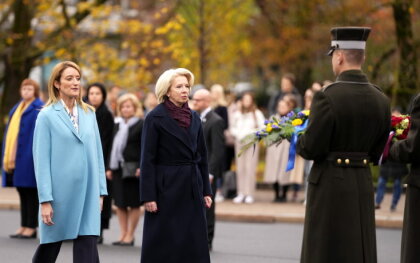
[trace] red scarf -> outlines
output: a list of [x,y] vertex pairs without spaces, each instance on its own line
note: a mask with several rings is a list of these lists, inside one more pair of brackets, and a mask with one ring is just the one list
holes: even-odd
[[165,99],[164,104],[168,111],[171,117],[177,121],[180,127],[188,129],[190,125],[192,117],[192,114],[190,109],[188,105],[188,103],[186,103],[181,107],[177,106],[168,99]]

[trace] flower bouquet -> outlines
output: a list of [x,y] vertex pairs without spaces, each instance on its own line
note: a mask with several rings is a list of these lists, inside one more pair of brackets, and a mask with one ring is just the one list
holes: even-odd
[[394,116],[395,115],[391,116],[391,130],[387,141],[382,155],[380,158],[379,163],[380,164],[388,157],[391,144],[391,142],[397,142],[395,141],[406,139],[411,125],[411,117],[408,115],[404,115]]
[[295,150],[295,146],[297,141],[297,137],[304,132],[306,128],[308,123],[308,119],[310,112],[309,110],[305,110],[296,113],[292,111],[285,116],[280,118],[272,117],[271,120],[266,120],[264,128],[254,133],[250,134],[241,140],[242,146],[238,156],[240,156],[247,150],[251,147],[256,145],[258,142],[263,141],[267,147],[275,144],[278,145],[285,139],[291,141],[289,161],[293,157],[293,164],[290,165],[289,168],[293,169],[294,163]]
[[392,141],[394,142],[399,140],[406,139],[410,128],[411,123],[410,119],[411,120],[409,115],[401,115],[399,116],[392,116],[391,119],[391,125]]

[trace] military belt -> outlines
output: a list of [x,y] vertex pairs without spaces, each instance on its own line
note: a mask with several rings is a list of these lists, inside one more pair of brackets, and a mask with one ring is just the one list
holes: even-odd
[[368,153],[362,152],[330,152],[327,156],[326,160],[327,160],[332,163],[336,166],[341,167],[368,167],[369,165],[369,157]]

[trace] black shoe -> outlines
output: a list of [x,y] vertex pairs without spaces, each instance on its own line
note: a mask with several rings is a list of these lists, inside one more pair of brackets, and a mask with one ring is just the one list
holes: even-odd
[[99,236],[97,240],[97,244],[103,244],[103,237],[101,236]]
[[33,234],[28,236],[29,235],[25,235],[21,234],[19,238],[22,239],[36,239],[37,235],[37,231],[34,231]]
[[116,246],[120,246],[122,242],[120,241],[114,241],[116,242],[112,242],[112,245]]
[[396,210],[396,206],[394,205],[393,204],[390,208],[391,213],[392,212],[395,212]]
[[118,245],[123,246],[134,246],[135,239],[133,238],[134,239],[130,242],[120,242],[120,244]]
[[376,204],[375,207],[375,209],[380,209],[380,205],[378,204]]
[[10,238],[14,238],[17,239],[21,237],[21,234],[13,234],[9,235]]

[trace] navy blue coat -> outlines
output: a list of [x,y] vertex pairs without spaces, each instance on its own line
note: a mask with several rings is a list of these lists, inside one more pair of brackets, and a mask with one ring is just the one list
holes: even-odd
[[165,106],[161,104],[147,115],[143,128],[142,139],[140,190],[142,202],[157,201],[158,213],[146,212],[144,222],[142,253],[141,263],[158,262],[206,263],[210,262],[207,238],[207,226],[205,212],[204,197],[212,194],[209,182],[209,176],[207,160],[207,154],[201,122],[197,113],[192,112],[192,119],[189,129],[181,128],[178,124],[169,114]]
[[[19,134],[17,140],[17,147],[14,173],[13,178],[13,185],[6,185],[6,175],[4,171],[2,173],[2,185],[12,187],[30,187],[35,188],[36,186],[32,149],[35,124],[38,115],[44,104],[38,97],[31,104],[22,115],[20,123]],[[12,109],[9,114],[9,121],[5,131],[2,149],[1,162],[3,162],[3,158],[7,132],[10,121],[20,102],[19,101]]]

